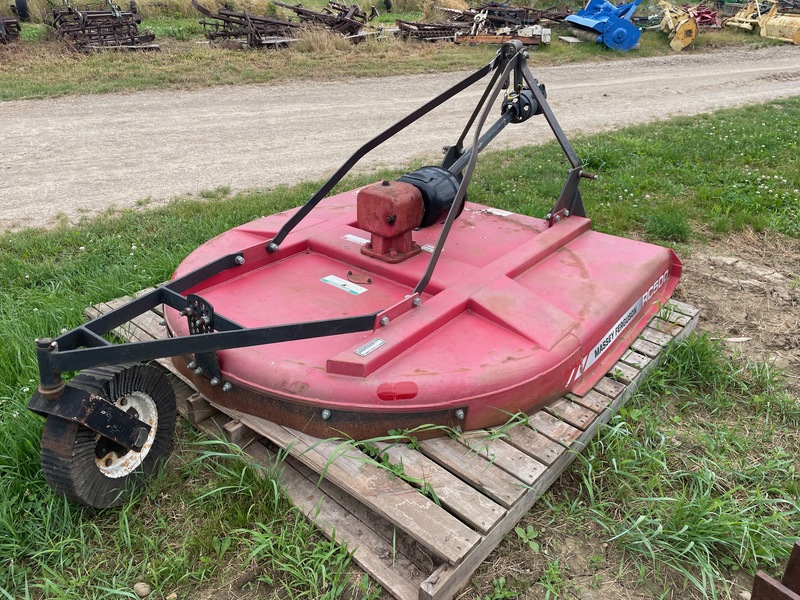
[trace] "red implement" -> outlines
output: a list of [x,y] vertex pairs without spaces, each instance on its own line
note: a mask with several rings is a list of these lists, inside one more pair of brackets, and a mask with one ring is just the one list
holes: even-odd
[[[360,147],[302,207],[239,226],[200,246],[179,266],[172,280],[56,338],[41,337],[35,341],[40,383],[27,408],[47,418],[42,440],[42,468],[48,481],[61,495],[99,508],[117,505],[133,492],[166,455],[175,421],[175,394],[168,380],[157,370],[138,363],[168,356],[198,391],[217,404],[323,438],[345,435],[361,439],[412,429],[418,438],[444,433],[443,427],[476,429],[505,423],[514,412],[532,413],[567,392],[583,395],[611,368],[674,290],[682,268],[672,250],[591,231],[579,188],[582,179],[590,179],[547,103],[545,87],[529,72],[526,49],[516,40],[504,44],[491,62],[432,99]],[[466,202],[466,195],[479,153],[508,125],[523,123],[536,115],[545,118],[570,166],[563,186],[545,220]],[[490,82],[454,145],[447,147],[441,166],[426,166],[398,178],[328,197],[332,190],[366,154],[465,89],[489,75]],[[170,337],[115,343],[109,332],[162,305]],[[500,115],[491,126],[486,121],[499,103]],[[62,373],[82,372],[67,384]]]
[[[235,276],[212,279],[190,289],[235,323],[251,328],[299,322],[309,318],[330,319],[380,311],[372,331],[221,351],[217,353],[224,380],[233,383],[235,392],[225,394],[185,368],[188,357],[175,360],[213,400],[326,437],[341,431],[358,438],[381,435],[392,429],[430,423],[479,428],[506,422],[510,413],[534,411],[567,392],[584,393],[605,374],[674,291],[682,266],[670,249],[591,231],[589,219],[573,216],[549,228],[547,221],[468,203],[452,231],[427,289],[417,301],[413,290],[427,266],[442,225],[414,231],[414,240],[424,251],[394,265],[362,253],[371,235],[357,226],[355,191],[326,199],[286,240],[280,253],[269,255],[262,251],[294,211],[266,217],[225,233],[195,250],[177,270],[177,277],[228,253],[244,249],[245,263]],[[188,335],[187,321],[175,311],[167,312],[167,323],[176,336]]]

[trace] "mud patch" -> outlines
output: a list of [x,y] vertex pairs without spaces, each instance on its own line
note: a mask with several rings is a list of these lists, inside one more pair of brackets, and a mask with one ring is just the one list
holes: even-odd
[[701,309],[699,329],[723,340],[731,350],[754,360],[769,360],[786,372],[788,386],[795,391],[800,391],[800,240],[774,233],[745,232],[710,241],[707,245],[695,247],[689,256],[684,256],[684,273],[675,297]]

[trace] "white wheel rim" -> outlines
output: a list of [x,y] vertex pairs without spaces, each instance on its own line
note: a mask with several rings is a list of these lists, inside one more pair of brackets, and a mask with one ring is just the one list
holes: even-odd
[[114,479],[127,476],[140,466],[151,449],[156,435],[158,424],[158,411],[155,403],[151,396],[140,391],[136,391],[117,399],[116,405],[127,412],[135,409],[138,419],[148,424],[151,428],[146,441],[141,450],[137,452],[132,450],[119,454],[114,450],[101,457],[95,457],[95,461],[99,470],[106,476]]

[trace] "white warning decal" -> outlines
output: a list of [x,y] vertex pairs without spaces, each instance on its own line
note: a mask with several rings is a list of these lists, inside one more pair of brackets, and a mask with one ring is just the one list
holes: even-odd
[[368,291],[367,288],[362,287],[353,283],[333,275],[329,275],[321,279],[320,281],[341,289],[353,295],[359,295]]
[[670,275],[668,269],[653,283],[643,295],[639,298],[601,339],[591,351],[583,358],[578,366],[573,369],[567,382],[567,386],[582,376],[605,352],[642,310],[644,306],[668,280]]
[[342,239],[362,246],[367,244],[370,240],[351,234],[347,234],[343,236],[342,235]]
[[485,211],[487,213],[502,217],[506,217],[513,214],[515,214],[510,211],[509,211],[493,208],[486,208]]

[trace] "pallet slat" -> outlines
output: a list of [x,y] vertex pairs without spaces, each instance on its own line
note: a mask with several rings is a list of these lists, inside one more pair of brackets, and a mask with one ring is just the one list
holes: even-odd
[[567,398],[560,398],[549,405],[545,410],[552,415],[556,417],[578,429],[584,430],[596,417],[596,413]]
[[509,509],[524,493],[524,484],[519,480],[491,463],[482,456],[474,452],[469,448],[450,438],[444,437],[427,440],[420,442],[420,449],[424,454],[464,480],[504,507]]
[[565,450],[564,446],[550,439],[526,425],[519,424],[515,426],[508,431],[508,441],[511,445],[535,458],[540,462],[548,466],[552,465]]
[[568,447],[580,436],[581,431],[571,425],[544,411],[540,411],[530,417],[530,424],[535,430],[556,442]]
[[527,485],[533,484],[546,470],[546,466],[535,459],[499,438],[494,438],[486,431],[474,431],[465,433],[458,441],[474,452],[481,455],[493,464]]
[[576,403],[579,404],[592,411],[599,414],[605,410],[610,402],[610,399],[606,396],[594,390],[591,390],[583,396],[578,396],[574,394],[568,394],[566,397]]
[[460,561],[467,552],[480,541],[481,536],[453,517],[415,489],[399,479],[389,477],[387,471],[380,469],[367,456],[351,447],[344,449],[340,442],[321,440],[257,417],[229,410],[227,411],[258,433],[289,451],[298,460],[338,486],[359,498],[373,510],[422,543],[443,560],[453,563]]
[[433,489],[440,503],[450,511],[482,534],[486,534],[507,512],[504,508],[467,484],[433,461],[404,444],[377,443],[378,447],[389,455],[394,462],[402,464],[405,472],[408,476],[429,484]]

